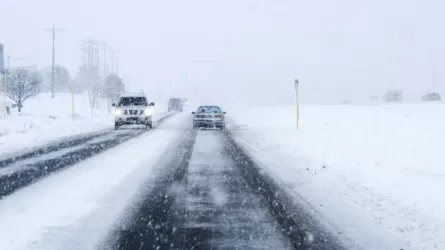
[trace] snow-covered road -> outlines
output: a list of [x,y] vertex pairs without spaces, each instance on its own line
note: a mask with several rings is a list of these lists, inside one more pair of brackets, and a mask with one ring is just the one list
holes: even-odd
[[[280,226],[270,214],[261,196],[256,195],[240,173],[236,163],[231,158],[227,149],[223,134],[218,131],[198,131],[195,137],[189,138],[192,142],[187,147],[193,152],[184,159],[188,163],[180,166],[174,179],[170,173],[160,181],[164,187],[149,191],[145,200],[139,207],[134,208],[135,213],[111,243],[109,248],[126,249],[171,249],[293,249],[291,242],[280,230]],[[164,198],[164,194],[172,199]],[[151,247],[145,247],[148,243]]]
[[253,193],[248,184],[240,174],[235,162],[230,158],[220,134],[212,131],[199,131],[187,173],[187,184],[183,194],[180,194],[181,200],[175,209],[185,209],[187,220],[180,229],[186,232],[188,239],[196,238],[186,245],[189,249],[193,246],[203,247],[209,249],[293,249],[292,244],[278,229],[279,225],[269,213],[259,197]]
[[[144,133],[105,151],[14,192],[0,200],[0,249],[16,250],[97,249],[162,249],[187,249],[193,246],[238,249],[293,249],[302,242],[303,230],[310,230],[316,237],[313,250],[344,249],[332,235],[312,218],[307,219],[305,213],[293,213],[299,209],[284,199],[280,200],[276,194],[283,194],[273,180],[264,179],[253,162],[236,146],[228,133],[217,131],[196,131],[191,128],[190,116],[183,113],[170,118],[149,133]],[[311,221],[312,227],[299,227],[303,221]]]
[[[204,130],[191,133],[179,148],[170,162],[164,162],[164,174],[158,176],[156,184],[149,184],[141,189],[141,199],[123,215],[119,226],[115,227],[101,246],[101,249],[245,249],[309,249],[301,245],[304,238],[306,246],[309,241],[306,233],[309,229],[315,238],[312,250],[338,250],[345,249],[336,238],[312,218],[287,201],[284,194],[274,181],[263,177],[253,162],[236,146],[228,133]],[[302,222],[312,225],[301,226]]]

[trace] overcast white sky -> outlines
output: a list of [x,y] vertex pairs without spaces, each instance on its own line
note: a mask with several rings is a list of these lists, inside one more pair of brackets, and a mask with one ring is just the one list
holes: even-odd
[[[18,57],[24,57],[43,68],[51,64],[51,35],[44,30],[53,24],[65,30],[57,36],[57,63],[65,65],[75,74],[80,62],[80,46],[82,40],[90,36],[98,40],[106,41],[110,47],[119,51],[119,72],[132,90],[144,89],[149,95],[203,97],[236,100],[247,100],[251,102],[290,103],[294,98],[293,81],[294,77],[300,78],[302,98],[306,102],[338,102],[343,99],[368,98],[372,95],[382,95],[389,88],[402,88],[408,98],[418,99],[428,87],[445,91],[445,30],[443,26],[445,22],[445,0],[316,0],[307,1],[289,0],[228,0],[220,1],[198,0],[23,0],[0,0],[0,43],[4,43],[6,53]],[[24,63],[13,60],[12,64]]]

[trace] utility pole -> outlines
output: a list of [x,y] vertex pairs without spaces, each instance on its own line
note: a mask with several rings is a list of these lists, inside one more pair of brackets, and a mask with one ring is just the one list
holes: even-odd
[[8,109],[7,106],[7,71],[5,71],[4,74],[4,118],[6,121]]
[[115,69],[117,75],[119,71],[119,61],[117,56],[116,55],[115,64],[116,64]]
[[117,73],[117,59],[115,55],[118,51],[114,50],[109,50],[109,51],[111,54],[111,72],[113,73]]
[[294,84],[295,89],[296,93],[296,125],[297,131],[299,128],[300,113],[299,110],[299,80],[297,79],[295,79]]
[[92,46],[92,40],[90,37],[88,40],[88,47],[87,51],[88,55],[87,54],[88,60],[87,66],[88,70],[88,74],[87,77],[88,81],[88,85],[89,101],[91,110],[91,114],[93,117],[93,110],[94,106],[93,97],[94,92],[93,88],[92,79],[92,67],[93,63]]
[[87,59],[86,64],[86,80],[88,87],[88,93],[90,106],[91,110],[91,114],[94,115],[93,109],[98,107],[99,82],[99,77],[100,49],[99,47],[101,43],[90,38],[83,42],[86,43],[86,50],[85,50]]
[[100,43],[98,42],[95,43],[96,47],[95,49],[97,60],[97,64],[96,66],[97,70],[96,85],[95,98],[96,104],[96,108],[99,109],[99,89],[100,73],[100,68],[99,70],[100,62]]
[[111,53],[111,72],[114,73],[114,51],[110,51]]
[[55,25],[53,25],[53,28],[49,29],[45,29],[46,31],[50,31],[52,34],[52,67],[51,82],[51,86],[52,98],[54,98],[54,83],[55,65],[55,37],[56,33],[61,31],[63,30],[57,29],[56,30]]
[[4,118],[6,121],[8,111],[7,104],[7,74],[9,70],[9,55],[8,58],[8,70],[4,69],[4,78],[3,82],[4,86]]
[[108,74],[107,69],[106,53],[107,51],[106,44],[104,41],[103,46],[103,55],[104,71],[104,80],[105,80]]
[[75,89],[74,84],[74,80],[71,80],[71,90],[72,94],[71,92],[72,96],[72,117],[74,121],[75,118],[75,108],[74,95]]

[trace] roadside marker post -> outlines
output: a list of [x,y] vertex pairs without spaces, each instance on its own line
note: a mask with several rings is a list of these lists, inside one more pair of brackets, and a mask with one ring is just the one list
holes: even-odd
[[294,85],[296,93],[296,125],[298,131],[299,128],[299,118],[300,120],[299,113],[299,82],[297,78],[294,83]]
[[71,89],[72,95],[72,117],[74,121],[75,118],[75,110],[74,95],[74,80],[71,80],[72,84],[71,83],[72,87]]
[[4,118],[6,121],[7,117],[7,112],[8,114],[7,105],[7,72],[8,71],[4,70],[3,81],[4,87],[3,91],[4,89]]

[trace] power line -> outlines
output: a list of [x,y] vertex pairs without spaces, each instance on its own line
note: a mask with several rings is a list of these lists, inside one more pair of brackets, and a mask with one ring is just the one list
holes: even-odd
[[50,29],[46,29],[44,30],[48,31],[52,33],[52,69],[51,80],[52,98],[54,98],[54,82],[55,64],[55,37],[56,33],[63,31],[63,30],[54,28],[56,27],[55,26],[54,24],[53,27]]

